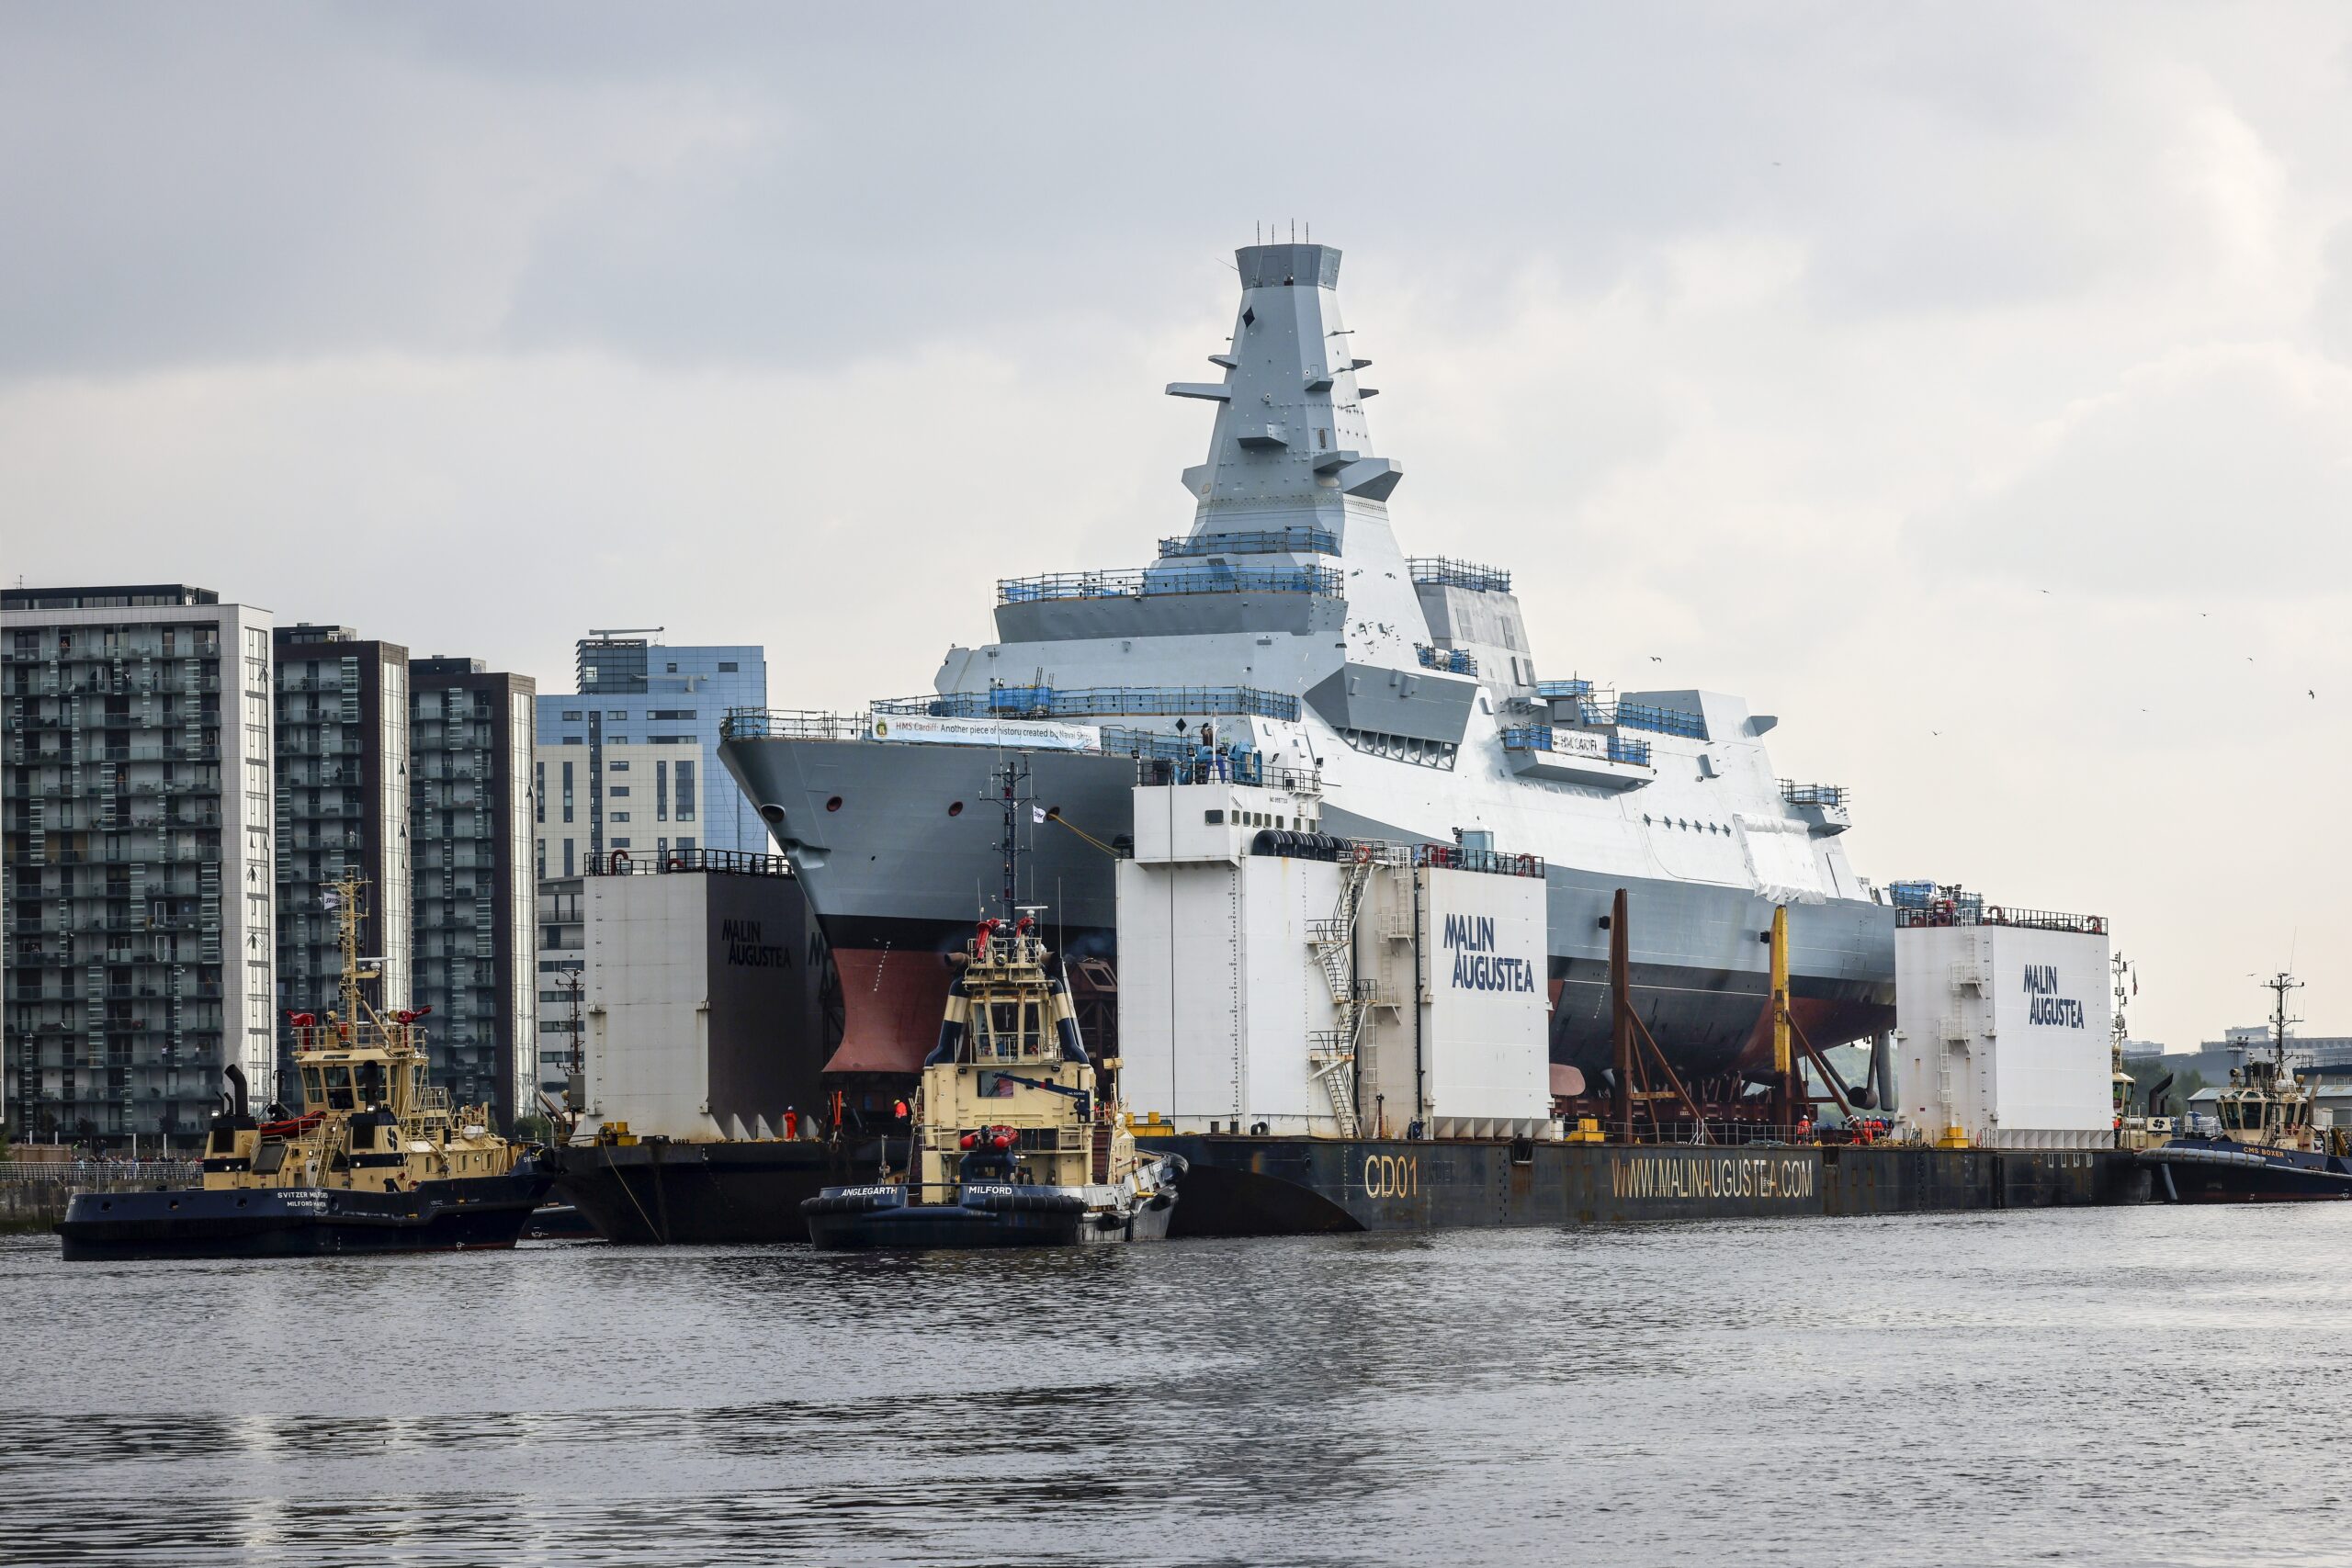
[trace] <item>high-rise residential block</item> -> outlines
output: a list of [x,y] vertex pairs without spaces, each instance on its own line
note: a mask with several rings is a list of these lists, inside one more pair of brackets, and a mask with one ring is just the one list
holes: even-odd
[[427,1026],[434,1082],[447,1086],[459,1103],[490,1103],[506,1124],[531,1109],[535,1077],[533,762],[535,681],[526,676],[487,671],[481,660],[435,657],[410,664],[411,771],[410,819],[413,924],[413,1004],[434,1010]]
[[358,939],[382,978],[369,988],[369,1001],[387,1011],[410,1006],[412,931],[409,656],[400,645],[359,638],[351,628],[304,624],[275,629],[278,1055],[281,1072],[290,1070],[293,1038],[285,1019],[294,1011],[322,1012],[334,999],[340,972],[337,918],[322,891],[348,872],[368,884]]
[[274,1063],[275,916],[271,615],[200,588],[164,584],[8,590],[0,593],[0,653],[5,653],[6,750],[0,795],[8,912],[5,1065],[15,1135],[194,1148],[219,1098],[222,1067],[236,1063],[257,1090],[268,1086]]

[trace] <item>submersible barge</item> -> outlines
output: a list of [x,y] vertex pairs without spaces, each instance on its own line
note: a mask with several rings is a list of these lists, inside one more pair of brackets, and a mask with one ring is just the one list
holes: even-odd
[[1354,1142],[1267,1135],[1143,1134],[1144,1146],[1182,1156],[1190,1164],[1171,1235],[1179,1237],[1527,1225],[1569,1226],[1700,1219],[1830,1217],[2141,1203],[2154,1198],[2148,1170],[2129,1152],[2111,1150],[1943,1149],[1914,1145],[1680,1145],[1574,1144],[1532,1140],[1375,1140]]

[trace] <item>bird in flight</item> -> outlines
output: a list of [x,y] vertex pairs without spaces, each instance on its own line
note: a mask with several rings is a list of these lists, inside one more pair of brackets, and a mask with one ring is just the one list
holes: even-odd
[[1662,656],[1657,656],[1653,655],[1648,657],[1652,662],[1662,662]]

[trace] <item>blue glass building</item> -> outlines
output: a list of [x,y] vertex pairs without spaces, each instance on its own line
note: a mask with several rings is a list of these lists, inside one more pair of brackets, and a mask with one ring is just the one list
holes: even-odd
[[721,717],[730,707],[766,705],[764,650],[755,646],[665,646],[642,636],[594,632],[578,643],[577,693],[539,697],[535,817],[542,879],[576,875],[588,858],[622,851],[641,857],[682,849],[768,851],[767,830],[718,758]]

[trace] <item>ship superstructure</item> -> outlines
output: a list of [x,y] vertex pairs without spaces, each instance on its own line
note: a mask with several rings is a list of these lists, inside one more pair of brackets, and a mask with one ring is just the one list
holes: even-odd
[[1776,721],[1732,695],[1694,689],[1619,691],[1542,673],[1508,570],[1406,554],[1390,525],[1403,468],[1375,450],[1364,410],[1375,390],[1338,306],[1339,250],[1280,243],[1237,252],[1242,295],[1216,378],[1166,389],[1215,411],[1208,459],[1182,473],[1194,520],[1144,568],[1009,578],[998,581],[995,642],[950,649],[929,694],[849,715],[758,711],[731,715],[722,755],[800,874],[841,966],[847,1022],[836,1073],[913,1074],[929,1044],[960,942],[1001,861],[988,779],[1000,751],[1029,751],[1038,808],[1023,847],[1024,893],[1056,905],[1067,953],[1114,959],[1112,853],[1132,833],[1130,793],[1141,771],[1280,767],[1320,779],[1320,832],[1420,842],[1481,830],[1545,861],[1553,1057],[1596,1075],[1610,1060],[1607,916],[1615,889],[1626,888],[1635,918],[1632,982],[1641,1013],[1687,1071],[1730,1095],[1760,1059],[1770,910],[1791,906],[1792,1004],[1818,1045],[1865,1038],[1893,1023],[1893,919],[1844,856],[1845,792],[1781,780],[1763,743]]

